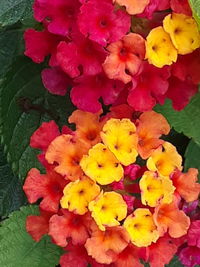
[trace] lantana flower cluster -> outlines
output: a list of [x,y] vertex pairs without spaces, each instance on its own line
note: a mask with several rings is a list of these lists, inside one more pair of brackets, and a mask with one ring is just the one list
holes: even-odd
[[69,123],[73,123],[77,128],[73,131],[65,125],[61,132],[54,121],[44,122],[32,136],[30,146],[42,150],[38,158],[47,171],[43,175],[36,167],[29,171],[23,188],[30,203],[35,203],[40,199],[40,215],[27,216],[26,229],[35,241],[39,241],[43,235],[48,234],[53,242],[67,251],[60,257],[60,266],[65,267],[72,267],[77,266],[86,267],[88,263],[92,266],[133,267],[143,267],[141,260],[148,263],[153,267],[164,267],[176,253],[184,265],[190,267],[200,264],[199,254],[200,250],[200,219],[198,201],[200,186],[197,182],[198,169],[190,168],[187,172],[183,172],[182,159],[173,144],[163,140],[161,136],[169,134],[170,129],[169,124],[163,116],[153,111],[148,111],[143,113],[133,112],[129,106],[124,104],[112,108],[107,115],[101,115],[101,111],[95,114],[78,110],[74,111],[69,118]]
[[164,104],[166,98],[171,99],[174,109],[181,110],[187,105],[190,99],[198,90],[197,86],[200,81],[199,75],[200,61],[200,34],[187,0],[87,0],[35,0],[33,7],[34,17],[41,25],[37,26],[41,30],[29,29],[24,34],[26,50],[25,54],[38,64],[48,57],[48,67],[42,71],[42,78],[44,85],[51,94],[65,95],[70,87],[70,94],[73,104],[83,111],[96,113],[100,111],[102,100],[105,105],[129,104],[136,111],[147,111],[152,109],[156,103]]

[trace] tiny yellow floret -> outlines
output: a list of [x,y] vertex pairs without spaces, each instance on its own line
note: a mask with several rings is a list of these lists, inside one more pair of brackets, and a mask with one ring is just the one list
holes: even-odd
[[142,202],[144,205],[148,205],[151,207],[156,207],[157,205],[166,203],[167,204],[171,203],[173,199],[173,194],[175,190],[175,188],[173,185],[172,180],[167,177],[158,176],[157,173],[150,171],[146,171],[143,175],[139,183],[139,184],[141,191],[141,198]]
[[166,16],[163,22],[163,25],[164,29],[170,36],[173,44],[178,51],[178,55],[179,54],[183,55],[191,53],[196,49],[200,47],[200,35],[197,24],[193,18],[189,16],[187,16],[183,14],[178,14],[174,13]]
[[94,201],[90,202],[89,206],[89,210],[91,211],[92,216],[96,222],[100,230],[105,231],[105,227],[107,226],[111,227],[120,225],[120,223],[119,222],[125,218],[127,214],[127,206],[121,195],[115,192],[107,192],[105,193],[101,192],[101,193]]
[[64,194],[60,202],[61,203],[61,207],[77,214],[81,215],[85,214],[88,210],[88,205],[93,199],[99,195],[100,191],[100,187],[95,183],[91,180],[86,177],[82,180],[76,180],[75,182],[71,182],[65,187],[63,192]]
[[111,183],[115,181],[119,181],[123,176],[124,170],[123,172],[123,168],[120,163],[113,154],[109,150],[104,144],[100,143],[91,148],[88,155],[84,155],[80,163],[82,169],[88,177],[89,177],[94,181],[102,185],[106,185]]
[[147,161],[147,168],[152,171],[156,171],[162,176],[168,176],[176,169],[182,170],[182,158],[178,153],[175,146],[168,142],[164,142],[162,146],[161,146],[153,152],[151,156]]
[[132,243],[138,247],[145,247],[149,246],[152,242],[156,242],[159,237],[159,235],[155,224],[153,220],[153,217],[151,213],[148,209],[141,208],[137,208],[132,214],[128,216],[124,222],[124,228],[126,229],[129,234]]
[[102,141],[123,165],[127,166],[135,162],[138,154],[137,149],[138,138],[136,134],[136,128],[135,124],[128,119],[111,119],[104,125],[102,133],[101,134]]
[[147,37],[146,44],[146,59],[147,57],[149,63],[159,68],[161,68],[166,65],[171,65],[172,63],[177,61],[177,51],[172,42],[170,38],[169,34],[164,31],[163,27],[159,26],[151,30],[151,31]]

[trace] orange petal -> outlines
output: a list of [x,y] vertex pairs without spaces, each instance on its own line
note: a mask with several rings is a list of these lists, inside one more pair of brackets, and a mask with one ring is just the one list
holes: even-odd
[[60,135],[50,144],[48,148],[45,156],[47,161],[51,164],[55,163],[54,162],[58,163],[58,167],[57,165],[54,170],[58,173],[62,175],[66,175],[68,179],[72,180],[73,181],[78,179],[82,177],[83,176],[83,172],[79,164],[80,161],[83,155],[87,153],[88,149],[88,147],[86,147],[84,143],[78,140],[74,140],[72,136],[70,135]]
[[155,208],[155,212],[153,216],[154,218],[155,223],[161,236],[165,234],[168,230],[170,236],[174,238],[178,238],[186,234],[188,229],[190,225],[190,220],[188,216],[181,210],[179,210],[177,204],[173,202],[169,204],[162,204]]
[[99,134],[102,128],[103,123],[101,122],[99,122],[101,111],[100,112],[95,114],[87,112],[81,111],[82,110],[77,110],[72,113],[72,115],[68,118],[69,123],[75,123],[76,125],[76,134],[77,138],[85,143],[86,143],[86,145],[92,146],[96,144],[101,141],[100,136]]
[[107,57],[103,65],[104,70],[109,78],[112,79],[117,79],[122,81],[126,83],[130,82],[132,79],[132,75],[136,74],[139,70],[141,65],[142,60],[144,59],[145,53],[145,41],[141,35],[133,33],[128,33],[130,34],[125,35],[122,39],[109,45],[106,49],[111,53]]
[[143,112],[142,114],[139,118],[138,122],[137,133],[139,138],[138,149],[140,155],[143,159],[147,159],[155,149],[157,149],[164,141],[158,138],[160,137],[160,136],[169,134],[170,128],[170,127],[166,119],[160,114],[153,111]]
[[107,230],[103,232],[96,228],[92,233],[92,234],[91,238],[88,238],[85,245],[86,249],[87,249],[88,255],[92,256],[98,263],[106,264],[110,264],[112,262],[116,260],[118,254],[124,250],[127,246],[129,242],[129,238],[127,233],[123,227],[119,226],[115,226],[117,227],[110,227],[106,229]]
[[174,186],[175,186],[177,191],[180,195],[181,197],[185,199],[185,201],[190,202],[197,200],[198,197],[200,193],[200,184],[196,181],[198,181],[198,170],[194,168],[190,168],[187,173],[182,173],[179,171],[177,171],[173,176],[173,180]]
[[150,0],[115,0],[119,5],[124,6],[125,6],[128,13],[132,15],[138,14],[142,13],[147,5],[149,4]]

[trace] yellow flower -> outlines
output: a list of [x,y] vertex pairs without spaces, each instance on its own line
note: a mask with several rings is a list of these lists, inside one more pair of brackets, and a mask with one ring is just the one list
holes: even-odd
[[133,244],[139,247],[145,247],[149,246],[152,242],[156,242],[159,237],[159,235],[155,224],[153,220],[153,217],[151,213],[148,209],[141,208],[137,208],[133,213],[133,214],[129,215],[124,222],[124,228],[126,229],[130,236],[130,238]]
[[166,203],[168,204],[172,202],[173,198],[173,194],[175,190],[175,188],[173,185],[172,180],[167,177],[163,177],[159,176],[154,172],[150,171],[146,171],[142,177],[139,184],[142,193],[141,194],[142,203],[145,205],[149,205],[150,207],[154,207],[158,205],[158,204],[162,204]]
[[100,191],[100,187],[88,178],[85,177],[83,180],[76,180],[75,182],[71,182],[65,187],[63,192],[64,194],[60,202],[61,203],[61,207],[69,210],[70,211],[75,213],[81,215],[85,214],[88,210],[88,206],[89,202],[99,195]]
[[91,148],[89,151],[89,155],[84,155],[80,163],[81,167],[85,173],[88,177],[102,185],[106,185],[111,183],[115,181],[119,181],[123,176],[123,168],[119,162],[115,157],[104,144],[99,143]]
[[163,22],[163,26],[165,31],[168,32],[175,47],[178,51],[178,54],[184,55],[192,52],[196,49],[200,47],[200,34],[198,30],[198,27],[195,21],[192,17],[187,16],[183,14],[178,14],[174,13],[166,16]]
[[146,46],[146,58],[148,59],[149,63],[159,68],[161,68],[166,65],[170,65],[177,60],[177,51],[174,46],[170,38],[169,34],[164,31],[163,27],[159,26],[160,27],[157,27],[152,30],[151,31],[147,37]]
[[121,195],[115,192],[107,192],[105,193],[101,192],[101,193],[94,201],[90,202],[89,207],[90,212],[91,210],[92,216],[96,222],[100,230],[105,231],[105,226],[116,226],[120,225],[119,221],[123,220],[126,217],[127,213],[127,206]]
[[172,144],[168,142],[164,142],[162,146],[161,146],[153,152],[151,156],[147,161],[147,168],[152,171],[156,171],[161,175],[165,176],[169,176],[176,168],[180,170],[182,170],[182,158],[178,153],[176,149]]
[[128,119],[123,119],[121,120],[117,119],[111,119],[104,125],[103,130],[101,133],[101,137],[104,143],[116,157],[123,165],[127,166],[135,162],[136,158],[138,154],[137,149],[138,138],[136,134],[136,128],[134,123],[133,123]]

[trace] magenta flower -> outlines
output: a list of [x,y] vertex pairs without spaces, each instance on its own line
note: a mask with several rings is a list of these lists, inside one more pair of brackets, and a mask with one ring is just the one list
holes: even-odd
[[[116,11],[112,3],[112,1],[104,0],[99,3],[99,0],[92,0],[82,5],[80,14],[78,18],[78,23],[80,31],[86,36],[90,39],[95,41],[105,47],[108,43],[117,41],[125,35],[129,31],[130,27],[130,15],[120,9]],[[89,18],[87,17],[89,13]]]
[[34,7],[33,5],[34,15],[35,19],[40,22],[47,24],[48,30],[49,32],[65,36],[70,35],[73,31],[73,30],[77,28],[76,22],[78,13],[79,12],[80,2],[77,0],[35,0]]

